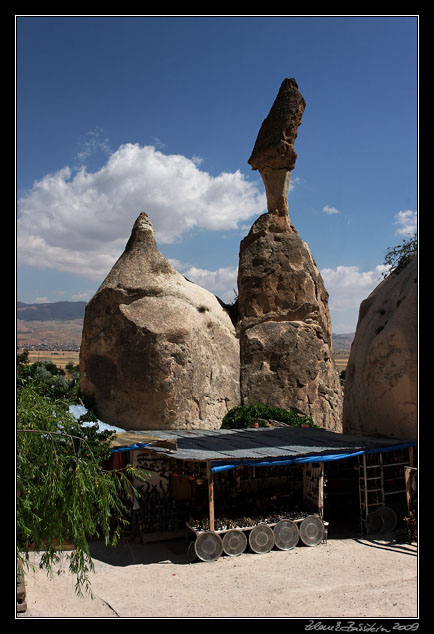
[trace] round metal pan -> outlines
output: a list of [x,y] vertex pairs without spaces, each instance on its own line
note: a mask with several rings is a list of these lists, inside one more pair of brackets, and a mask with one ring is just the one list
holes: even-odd
[[290,550],[296,546],[300,538],[300,533],[296,523],[287,519],[283,519],[278,522],[274,528],[274,539],[276,547],[282,550]]
[[303,543],[308,546],[315,546],[319,544],[323,539],[324,535],[324,525],[320,517],[314,515],[310,515],[304,519],[301,523],[300,528],[300,537]]
[[227,555],[232,556],[237,556],[241,554],[246,549],[247,543],[247,538],[244,531],[232,530],[224,534],[222,542],[223,542],[223,550]]
[[396,528],[398,520],[395,512],[392,508],[385,506],[379,507],[376,511],[383,519],[384,524],[383,531],[392,531]]
[[259,524],[253,528],[250,532],[249,537],[249,544],[252,550],[256,553],[260,554],[269,552],[273,548],[274,544],[274,533],[272,529],[268,526],[264,524]]
[[222,539],[217,533],[209,532],[205,532],[198,535],[194,543],[194,549],[198,558],[204,561],[213,561],[219,558],[223,551]]

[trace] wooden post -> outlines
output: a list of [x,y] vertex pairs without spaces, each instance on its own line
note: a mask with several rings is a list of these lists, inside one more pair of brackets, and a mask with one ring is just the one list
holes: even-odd
[[[364,491],[365,507],[364,512],[365,518],[364,516],[365,521],[367,519],[368,511],[368,491],[367,470],[367,465],[366,454],[363,454],[363,458],[364,480]],[[366,530],[367,526],[366,521],[364,525],[366,533]]]
[[213,473],[210,467],[210,463],[208,460],[207,465],[207,478],[208,482],[209,504],[209,530],[213,532],[215,527],[214,508],[214,490]]
[[323,494],[324,478],[324,462],[320,462],[319,465],[318,488],[318,511],[321,518],[323,517],[323,502],[324,498]]
[[408,450],[409,458],[409,463],[410,467],[413,467],[414,465],[414,447],[410,447]]

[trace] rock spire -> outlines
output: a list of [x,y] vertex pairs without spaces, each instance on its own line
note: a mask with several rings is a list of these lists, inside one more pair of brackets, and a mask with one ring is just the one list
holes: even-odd
[[290,177],[290,172],[294,169],[297,155],[294,149],[294,144],[305,107],[305,101],[298,89],[296,80],[292,78],[283,81],[275,100],[268,115],[261,125],[252,153],[248,161],[252,168],[259,171],[265,186],[268,211],[284,215],[288,215],[288,197]]
[[265,184],[268,211],[257,219],[240,245],[238,281],[238,304],[240,319],[237,325],[240,341],[240,383],[241,401],[245,406],[260,400],[284,408],[295,408],[312,417],[317,425],[338,431],[342,430],[342,392],[338,373],[332,357],[332,335],[327,293],[319,271],[308,247],[289,220],[288,209],[288,194],[290,171],[294,168],[296,157],[294,143],[305,106],[305,102],[294,79],[284,79],[269,114],[262,124],[249,162],[253,169],[259,170]]

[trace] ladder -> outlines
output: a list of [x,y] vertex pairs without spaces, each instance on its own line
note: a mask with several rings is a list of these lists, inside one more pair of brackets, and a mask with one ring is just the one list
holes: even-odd
[[[382,506],[386,506],[393,495],[406,493],[404,467],[409,465],[411,461],[409,450],[402,450],[399,453],[394,451],[385,453],[363,454],[363,456],[359,456],[359,487],[361,526],[362,532],[366,532],[366,522],[369,514]],[[396,473],[396,468],[400,468],[398,476]]]

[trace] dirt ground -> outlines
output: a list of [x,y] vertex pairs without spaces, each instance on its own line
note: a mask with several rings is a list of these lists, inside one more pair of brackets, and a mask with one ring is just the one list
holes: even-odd
[[[217,561],[189,563],[185,539],[147,544],[122,544],[114,548],[98,543],[92,543],[92,555],[96,572],[90,576],[94,599],[87,595],[81,598],[75,594],[73,577],[66,573],[49,578],[46,572],[38,569],[26,574],[27,612],[17,614],[17,618],[157,618],[161,619],[184,618],[389,618],[418,618],[417,543],[399,543],[384,535],[366,537],[334,538],[329,536],[327,542],[314,547],[299,545],[290,551],[272,550],[264,555],[246,551],[237,557],[221,556]],[[38,563],[39,553],[32,553],[33,562]]]

